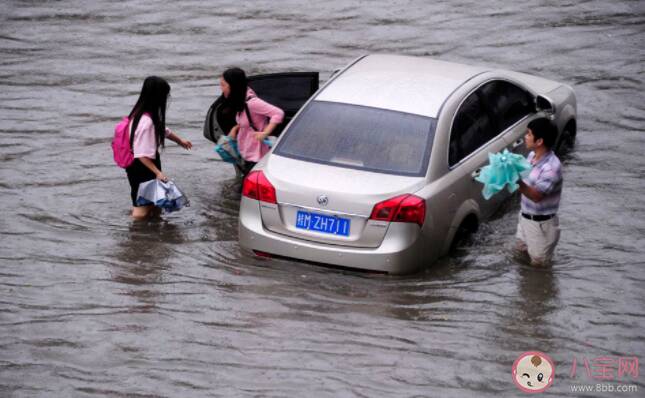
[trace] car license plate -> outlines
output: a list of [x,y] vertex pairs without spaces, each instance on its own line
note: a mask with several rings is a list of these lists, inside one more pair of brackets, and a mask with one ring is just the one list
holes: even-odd
[[348,219],[334,216],[330,216],[304,211],[297,211],[296,228],[336,235],[349,236],[350,226],[350,220]]

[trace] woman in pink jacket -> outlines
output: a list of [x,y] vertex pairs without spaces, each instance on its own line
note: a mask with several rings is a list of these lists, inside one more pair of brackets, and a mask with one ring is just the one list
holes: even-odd
[[244,174],[248,173],[263,156],[269,151],[269,147],[262,141],[283,121],[284,113],[280,108],[270,104],[256,96],[255,92],[249,88],[245,72],[239,68],[230,68],[224,72],[220,78],[220,85],[223,95],[236,113],[236,124],[227,135],[238,142],[238,148],[242,157],[245,161]]

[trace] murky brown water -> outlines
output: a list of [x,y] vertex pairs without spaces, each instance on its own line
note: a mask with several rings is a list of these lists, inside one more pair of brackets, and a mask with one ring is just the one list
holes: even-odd
[[[575,377],[569,376],[573,360],[633,356],[645,361],[645,243],[644,80],[645,5],[638,1],[533,2],[530,6],[501,1],[426,2],[421,0],[364,2],[329,1],[303,5],[298,2],[157,2],[139,0],[120,3],[68,1],[53,2],[5,1],[0,8],[0,195],[3,205],[0,229],[0,397],[118,397],[287,396],[346,397],[417,396],[466,397],[522,395],[512,383],[510,367],[521,352],[537,349],[550,355],[556,363],[556,380],[546,396],[573,396],[570,385],[597,383],[579,369]],[[562,237],[553,269],[535,270],[507,260],[503,247],[515,230],[517,201],[495,220],[483,226],[472,244],[421,273],[403,278],[368,275],[285,261],[263,261],[241,254],[237,242],[238,185],[229,166],[215,161],[212,146],[200,136],[204,113],[219,90],[215,77],[226,67],[237,64],[252,73],[316,69],[325,81],[333,71],[365,52],[393,52],[519,70],[567,82],[575,88],[579,103],[579,142],[565,162],[565,189],[561,211]],[[109,143],[113,126],[132,106],[144,76],[157,73],[171,81],[173,99],[168,115],[169,125],[192,140],[196,147],[190,154],[170,144],[163,157],[165,169],[190,196],[193,206],[153,224],[139,225],[129,221],[129,188],[123,172],[113,165]],[[643,396],[645,378],[625,375],[618,382],[637,386],[639,392],[620,396]]]

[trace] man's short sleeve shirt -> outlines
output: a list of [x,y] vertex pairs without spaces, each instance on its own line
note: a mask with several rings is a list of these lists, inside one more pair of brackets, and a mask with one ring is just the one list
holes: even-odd
[[548,215],[555,214],[558,210],[561,197],[563,179],[560,161],[553,151],[550,151],[536,162],[534,151],[528,155],[527,159],[533,166],[528,176],[524,181],[528,185],[535,188],[544,195],[543,199],[539,202],[534,202],[522,194],[521,201],[521,212],[534,215]]

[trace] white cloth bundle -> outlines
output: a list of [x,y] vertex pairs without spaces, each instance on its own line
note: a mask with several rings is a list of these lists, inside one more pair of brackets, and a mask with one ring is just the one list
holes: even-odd
[[137,197],[137,205],[148,205],[152,204],[163,209],[165,213],[168,213],[179,210],[183,207],[188,207],[190,203],[188,199],[182,191],[171,181],[165,182],[155,179],[140,184]]

